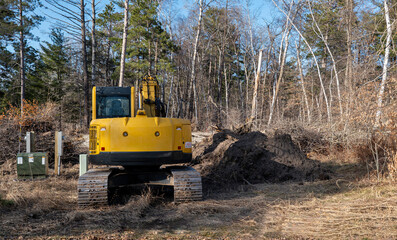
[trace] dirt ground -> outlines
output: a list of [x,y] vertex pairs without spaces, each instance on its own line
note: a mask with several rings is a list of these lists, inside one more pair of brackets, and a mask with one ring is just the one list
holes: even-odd
[[[224,136],[215,147],[213,139],[198,133],[203,138],[196,143],[207,141],[206,145],[197,146],[199,159],[196,159],[196,168],[203,171],[203,179],[207,181],[207,185],[204,189],[204,200],[200,202],[174,204],[169,192],[165,192],[145,189],[140,193],[132,195],[127,203],[102,208],[82,209],[77,208],[77,191],[78,165],[66,165],[60,177],[51,176],[45,180],[18,181],[13,170],[14,164],[11,160],[0,166],[0,239],[26,238],[33,239],[347,239],[397,239],[397,187],[395,183],[386,181],[378,182],[368,176],[365,166],[342,159],[337,154],[324,156],[319,153],[311,153],[309,159],[294,147],[287,152],[301,155],[301,161],[325,172],[328,177],[318,175],[295,175],[298,177],[276,181],[265,180],[268,175],[263,175],[261,181],[254,181],[244,172],[240,173],[243,178],[228,178],[237,180],[232,185],[219,181],[212,181],[211,174],[220,171],[219,165],[237,162],[236,158],[230,158],[224,151],[218,152],[217,165],[209,162],[210,156],[204,156],[228,145],[227,149],[235,148],[240,149],[245,141],[238,143],[245,136]],[[278,135],[264,137],[257,132],[258,139],[262,139],[249,152],[261,150],[270,156],[281,149],[270,147]],[[272,161],[289,165],[278,157],[273,157]],[[211,181],[223,187],[211,187]],[[210,145],[215,148],[203,154]],[[234,149],[233,156],[240,156],[238,152]],[[289,168],[297,168],[293,163]],[[242,156],[247,159],[246,152]]]

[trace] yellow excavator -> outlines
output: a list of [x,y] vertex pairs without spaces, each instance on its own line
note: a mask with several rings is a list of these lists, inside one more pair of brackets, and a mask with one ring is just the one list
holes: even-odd
[[139,83],[139,88],[136,95],[134,87],[93,87],[92,96],[92,119],[89,129],[89,163],[100,166],[89,170],[78,179],[78,206],[101,206],[109,204],[109,190],[125,186],[140,184],[174,186],[174,202],[180,202],[202,200],[202,187],[200,174],[192,168],[184,165],[192,160],[191,125],[189,120],[165,117],[165,106],[160,100],[160,87],[157,80],[150,76],[146,76]]

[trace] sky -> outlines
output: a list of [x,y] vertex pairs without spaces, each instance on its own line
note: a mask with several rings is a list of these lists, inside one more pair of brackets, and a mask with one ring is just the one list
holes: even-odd
[[[40,44],[44,44],[44,40],[50,42],[49,35],[52,27],[54,27],[56,21],[53,17],[59,18],[59,16],[50,9],[55,9],[44,0],[42,2],[43,6],[35,10],[36,14],[43,16],[45,16],[45,20],[36,28],[32,30],[33,35],[38,38],[38,41],[31,41],[30,44],[39,51],[40,49]],[[250,13],[253,18],[253,20],[260,24],[262,22],[271,21],[276,10],[272,4],[271,0],[250,0]],[[193,0],[174,0],[173,7],[176,9],[172,11],[177,13],[178,17],[186,17],[189,11],[188,8],[192,6],[194,2]],[[100,1],[96,1],[99,2],[96,12],[99,14],[110,1],[111,0],[104,0]],[[86,1],[88,6],[86,7],[89,8],[90,6],[90,1]],[[238,1],[241,2],[246,2],[244,1]]]

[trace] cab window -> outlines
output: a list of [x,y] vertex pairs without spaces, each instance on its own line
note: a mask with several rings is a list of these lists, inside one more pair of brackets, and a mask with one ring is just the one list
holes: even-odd
[[130,117],[130,101],[129,97],[123,96],[101,96],[97,98],[97,118],[111,118],[126,117]]

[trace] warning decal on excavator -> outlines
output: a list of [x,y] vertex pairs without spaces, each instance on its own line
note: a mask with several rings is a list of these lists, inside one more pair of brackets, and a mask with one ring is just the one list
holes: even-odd
[[190,142],[185,142],[185,148],[192,148],[192,143]]

